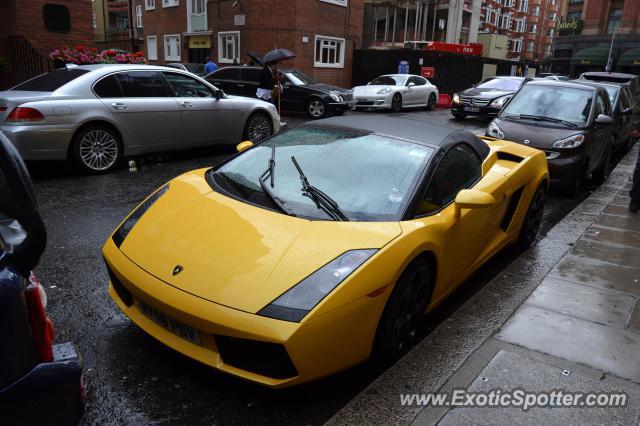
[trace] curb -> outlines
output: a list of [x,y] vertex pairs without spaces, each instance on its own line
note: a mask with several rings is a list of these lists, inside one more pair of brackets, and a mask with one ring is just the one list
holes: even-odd
[[498,331],[580,237],[597,219],[606,207],[627,184],[632,175],[639,148],[639,144],[622,158],[605,182],[551,229],[546,236],[517,258],[438,326],[406,355],[381,375],[330,419],[327,425],[376,424],[408,424],[415,419],[424,408],[419,406],[401,406],[399,398],[400,394],[414,393],[421,394],[437,392],[470,357]]

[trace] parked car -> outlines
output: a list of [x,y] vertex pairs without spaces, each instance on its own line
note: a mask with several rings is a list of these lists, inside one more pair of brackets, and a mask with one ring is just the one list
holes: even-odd
[[505,104],[522,85],[533,79],[526,77],[504,77],[500,76],[486,79],[474,86],[459,93],[453,95],[452,99],[451,110],[452,114],[455,118],[462,119],[468,116],[496,116]]
[[124,157],[160,151],[177,150],[209,145],[233,145],[242,140],[257,141],[279,131],[280,119],[274,106],[263,101],[226,95],[213,85],[189,73],[169,68],[144,65],[87,65],[58,70],[41,75],[0,93],[0,128],[13,142],[25,160],[59,160],[70,159],[88,173],[104,173],[116,168]]
[[[352,91],[335,86],[321,83],[312,77],[298,70],[292,69],[281,69],[279,78],[283,87],[281,99],[281,108],[286,111],[299,111],[306,112],[310,117],[315,119],[324,117],[328,115],[339,115],[354,108],[355,104]],[[206,80],[220,88],[227,93],[255,98],[259,83],[261,68],[248,66],[230,66],[221,68],[206,76]]]
[[2,424],[74,424],[81,416],[83,404],[82,360],[72,343],[53,344],[54,328],[46,312],[46,293],[33,272],[46,245],[46,232],[37,208],[28,172],[11,142],[0,131],[0,325],[0,414]]
[[393,74],[389,75],[383,75],[376,78],[364,86],[358,86],[353,88],[357,108],[386,109],[390,109],[396,113],[406,107],[425,107],[430,110],[434,108],[436,104],[439,92],[436,86],[430,83],[427,79],[420,76],[408,74]]
[[640,105],[640,76],[632,74],[608,72],[586,72],[581,74],[579,78],[581,80],[599,81],[604,82],[627,83],[630,85],[636,103]]
[[537,80],[525,85],[518,91],[487,128],[486,135],[501,139],[505,139],[546,151],[551,181],[564,187],[574,194],[580,191],[585,177],[591,174],[595,179],[602,180],[606,176],[613,146],[613,132],[614,128],[609,97],[605,88],[568,82]]
[[354,115],[310,122],[281,133],[258,144],[240,144],[240,154],[215,167],[186,173],[163,185],[135,209],[106,241],[102,251],[110,276],[109,293],[119,308],[135,323],[164,344],[211,367],[269,387],[282,387],[304,383],[348,368],[371,357],[389,363],[410,349],[423,315],[445,301],[447,296],[480,266],[501,249],[515,243],[525,248],[534,242],[543,214],[548,175],[544,152],[505,141],[485,141],[467,131],[439,126],[405,118]]
[[204,64],[200,63],[167,63],[166,66],[172,68],[177,69],[191,73],[200,77],[204,77],[205,75]]
[[638,116],[633,114],[635,106],[634,98],[631,90],[631,86],[627,83],[602,82],[598,82],[587,80],[575,80],[575,82],[592,86],[598,86],[602,87],[607,91],[612,107],[612,113],[611,115],[614,120],[614,150],[629,150],[633,145],[635,139],[630,133],[638,127]]

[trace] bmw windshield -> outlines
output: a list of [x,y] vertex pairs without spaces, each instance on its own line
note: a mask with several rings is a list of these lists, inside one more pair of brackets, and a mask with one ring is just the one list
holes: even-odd
[[[304,192],[300,174],[292,158],[297,162],[310,184],[324,193],[333,200],[349,221],[400,221],[421,172],[433,154],[434,149],[420,144],[377,134],[323,127],[303,126],[278,134],[226,163],[210,173],[215,185],[233,197],[252,204],[275,210],[284,210],[287,214],[310,219],[333,220],[326,210],[319,207],[310,194]],[[269,162],[272,157],[275,163]]]

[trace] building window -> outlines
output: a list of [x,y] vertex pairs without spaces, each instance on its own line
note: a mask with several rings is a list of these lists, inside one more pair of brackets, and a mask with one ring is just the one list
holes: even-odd
[[535,5],[533,6],[532,15],[535,16],[540,16],[540,7],[539,5]]
[[487,10],[486,13],[485,19],[485,23],[491,24],[493,22],[492,19],[492,10]]
[[206,5],[205,0],[191,0],[191,13],[197,15],[201,15],[206,13]]
[[97,17],[94,9],[92,12],[92,27],[95,29],[97,26]]
[[53,4],[48,4],[43,5],[43,14],[45,26],[49,32],[64,33],[70,32],[71,27],[71,21],[69,9],[65,5]]
[[622,14],[622,9],[611,9],[609,13],[608,23],[607,28],[607,33],[611,35],[614,31],[614,29],[619,27],[620,21]]
[[547,30],[547,36],[552,37],[554,37],[555,33],[555,29],[551,28]]
[[525,21],[523,20],[518,20],[516,26],[516,31],[519,32],[524,32],[525,30]]
[[139,28],[143,28],[142,13],[142,6],[140,5],[136,5],[136,27]]
[[504,29],[509,29],[510,27],[510,16],[508,15],[503,15],[502,18],[502,23],[501,28]]
[[164,35],[164,44],[165,60],[177,61],[181,61],[180,44],[180,35]]
[[344,62],[345,40],[346,39],[321,36],[316,36],[315,39],[314,64],[315,67],[321,67],[344,68]]
[[534,41],[528,41],[527,43],[526,50],[529,51],[533,51],[535,47],[535,45]]
[[533,34],[537,33],[537,24],[533,24],[531,25],[530,26],[529,32],[531,33],[535,33]]
[[548,14],[548,20],[551,21],[555,21],[556,19],[556,13],[554,12],[552,12]]
[[513,52],[521,52],[522,50],[522,40],[511,40],[511,49],[509,49]]
[[567,15],[567,22],[570,22],[581,19],[582,11],[572,11],[574,12],[569,12]]
[[157,37],[155,36],[147,36],[147,59],[152,60],[156,60],[158,59],[157,48]]
[[222,32],[218,33],[218,42],[219,46],[218,51],[218,59],[219,63],[232,63],[240,58],[240,31],[235,31],[233,32]]
[[145,10],[151,10],[155,9],[155,0],[145,0]]
[[546,44],[544,47],[544,54],[547,55],[551,54],[552,49],[552,45],[550,44]]
[[517,9],[521,12],[527,13],[528,11],[528,0],[520,0],[519,9]]
[[320,0],[320,1],[328,3],[331,3],[347,7],[347,0]]
[[162,0],[163,6],[164,8],[168,7],[172,7],[180,5],[179,4],[179,0]]

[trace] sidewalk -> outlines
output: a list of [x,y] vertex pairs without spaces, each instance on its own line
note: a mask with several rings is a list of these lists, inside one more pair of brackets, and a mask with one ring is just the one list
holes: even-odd
[[[510,265],[394,366],[388,370],[330,420],[330,424],[563,424],[640,424],[640,215],[628,213],[630,179],[640,146],[636,146],[618,165],[604,184],[557,225],[539,242]],[[444,393],[459,389],[475,392],[499,389],[505,392],[516,388],[537,392],[559,389],[569,392],[626,392],[629,402],[622,408],[556,408],[549,406],[523,410],[519,408],[486,408],[401,405],[400,394]]]

